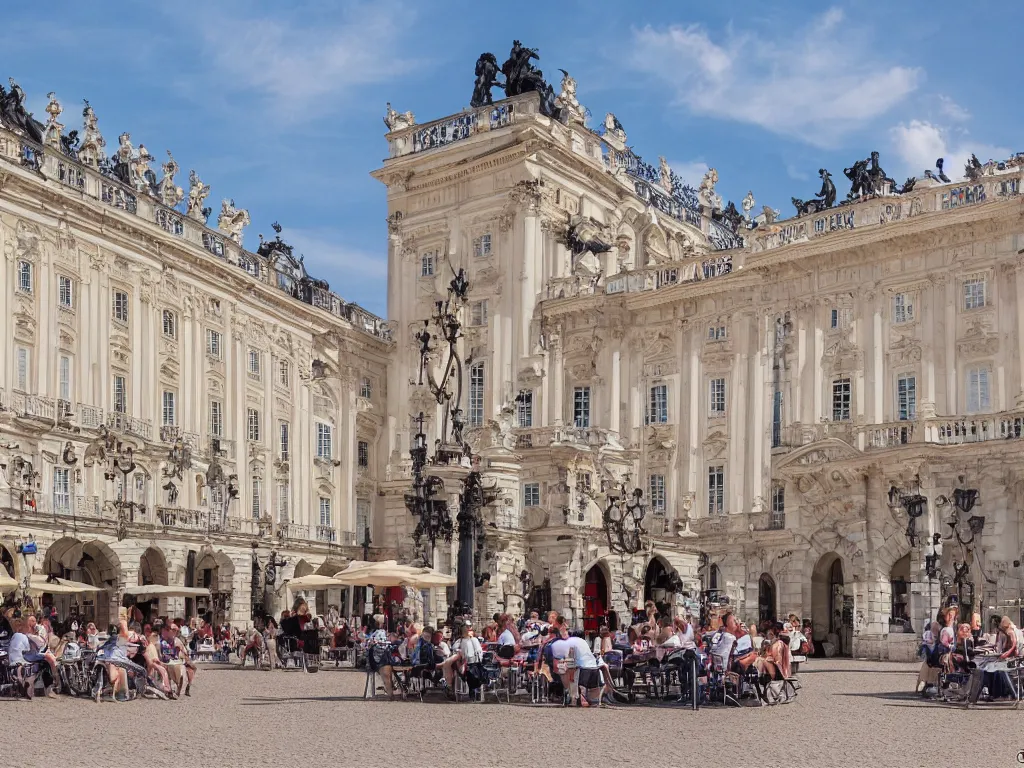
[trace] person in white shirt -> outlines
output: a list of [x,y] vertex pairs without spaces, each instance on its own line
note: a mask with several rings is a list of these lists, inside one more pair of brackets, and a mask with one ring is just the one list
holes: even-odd
[[468,624],[463,624],[459,639],[454,642],[451,655],[441,665],[443,678],[446,691],[449,697],[453,697],[455,668],[457,664],[462,673],[465,674],[470,664],[475,664],[481,662],[483,658],[483,650],[479,640],[475,635],[473,627]]
[[[575,674],[575,683],[578,689],[572,697],[583,707],[591,706],[587,696],[590,690],[597,688],[600,692],[599,703],[611,692],[610,686],[602,683],[599,662],[586,640],[580,637],[569,637],[567,628],[563,627],[561,631],[561,639],[556,644],[565,642],[568,652],[568,657],[574,660],[576,669]],[[563,683],[571,687],[571,682],[566,681],[572,674],[563,676]],[[553,648],[553,653],[560,649]]]
[[727,613],[723,618],[722,625],[712,638],[711,654],[722,670],[728,671],[728,667],[733,648],[736,642],[736,637],[730,629],[730,622],[733,632],[736,628],[735,619],[731,613]]

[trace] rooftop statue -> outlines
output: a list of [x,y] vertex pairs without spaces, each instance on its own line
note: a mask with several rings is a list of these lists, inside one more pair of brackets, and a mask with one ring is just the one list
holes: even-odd
[[604,119],[602,135],[606,142],[614,148],[620,151],[624,150],[627,137],[626,133],[621,123],[615,115],[609,112]]
[[98,119],[88,100],[84,100],[83,117],[83,133],[82,142],[77,154],[81,161],[94,167],[98,166],[105,155],[105,149],[106,143],[104,138],[98,130]]
[[497,82],[497,76],[500,71],[494,53],[482,53],[476,62],[475,73],[476,78],[472,97],[469,105],[474,108],[492,104],[491,88],[495,86],[505,88],[504,84]]
[[59,116],[63,111],[62,105],[58,101],[54,92],[47,93],[48,102],[45,108],[48,117],[43,136],[46,145],[59,150],[62,146],[62,135],[64,126],[58,120]]
[[722,207],[722,198],[715,191],[715,186],[719,179],[716,168],[710,168],[703,178],[698,190],[698,199],[700,203],[711,211],[720,210]]
[[150,167],[150,163],[154,158],[148,151],[144,145],[140,143],[137,154],[132,159],[131,167],[133,184],[138,191],[154,194],[157,187],[157,180],[155,174]]
[[43,135],[39,125],[25,109],[25,93],[13,79],[9,77],[10,91],[6,91],[0,84],[0,122],[9,129],[20,134],[37,143],[42,143]]
[[130,139],[130,133],[124,132],[118,138],[118,147],[111,158],[111,168],[113,175],[123,183],[132,186],[131,173],[131,165],[135,152],[134,147]]
[[204,208],[203,204],[210,191],[210,187],[202,182],[195,171],[191,169],[190,174],[190,188],[186,205],[186,215],[191,218],[201,222],[205,223],[209,214],[209,208]]
[[944,172],[943,168],[944,162],[944,158],[939,157],[936,161],[937,176],[939,180],[943,183],[952,183],[948,176]]
[[390,102],[386,103],[386,114],[383,120],[389,132],[406,128],[415,125],[415,118],[411,111],[400,113],[393,109]]
[[173,208],[180,204],[184,198],[185,194],[183,189],[174,183],[175,176],[180,169],[169,149],[167,151],[168,161],[162,165],[163,176],[158,185],[159,198],[164,205]]
[[816,197],[805,201],[794,197],[792,202],[796,209],[798,216],[810,213],[815,213],[834,206],[836,197],[836,188],[831,179],[831,174],[824,168],[819,169],[819,175],[822,180],[822,186]]
[[585,123],[587,112],[586,108],[581,105],[577,98],[577,82],[566,70],[559,70],[564,74],[561,83],[561,91],[558,96],[557,102],[563,111],[563,113],[567,118],[579,123]]
[[972,153],[970,158],[965,165],[965,175],[968,180],[972,182],[976,182],[982,177],[982,165],[978,159],[976,154]]
[[[541,97],[540,112],[546,116],[559,119],[562,112],[555,103],[556,99],[553,89],[543,78],[543,72],[532,65],[531,59],[540,59],[535,49],[525,48],[519,41],[515,39],[508,58],[500,68],[506,79],[505,86],[506,98],[533,91],[538,92]],[[481,63],[478,59],[478,68]]]
[[747,194],[741,202],[741,206],[744,213],[744,217],[749,221],[750,217],[750,211],[755,207],[755,199],[751,190]]
[[858,197],[865,197],[869,195],[881,195],[887,190],[886,184],[888,181],[888,190],[895,190],[896,185],[894,180],[886,176],[879,163],[879,155],[878,151],[873,151],[869,158],[855,162],[851,168],[844,169],[844,173],[850,180],[852,184],[850,192],[847,199],[852,201]]
[[250,222],[250,217],[248,211],[244,209],[237,209],[233,199],[229,200],[222,200],[222,209],[218,217],[217,224],[219,229],[224,232],[236,243],[241,247],[243,239],[242,231]]
[[733,201],[729,201],[725,208],[718,214],[716,218],[723,222],[733,233],[738,233],[741,225],[745,221],[744,217],[737,209]]

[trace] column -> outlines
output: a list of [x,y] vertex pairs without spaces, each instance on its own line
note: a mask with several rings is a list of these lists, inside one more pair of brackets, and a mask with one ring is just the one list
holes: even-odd
[[766,400],[771,397],[770,367],[766,364],[765,347],[768,331],[769,316],[759,314],[753,318],[754,336],[751,346],[753,354],[753,361],[748,372],[751,397],[751,416],[749,421],[750,451],[750,488],[751,500],[762,497],[762,509],[767,508],[771,500],[765,496],[764,479],[765,468],[764,464],[765,446],[770,439],[770,427],[765,420],[765,408]]
[[1015,396],[1015,406],[1019,408],[1024,407],[1024,268],[1018,261],[1014,275],[1015,294],[1016,304],[1016,327],[1015,352],[1018,359],[1018,371],[1017,392]]
[[885,395],[884,395],[886,379],[884,365],[883,323],[881,310],[876,300],[872,316],[872,342],[871,346],[873,365],[873,388],[870,413],[871,423],[878,424],[885,422],[884,411]]
[[560,426],[564,424],[563,418],[564,400],[564,366],[562,348],[563,339],[560,328],[552,338],[553,346],[551,356],[553,363],[549,375],[552,379],[552,387],[550,409],[551,418],[549,422],[549,426]]
[[[793,383],[793,412],[796,420],[805,425],[813,425],[815,421],[812,411],[814,399],[804,396],[806,387],[804,379],[808,374],[808,367],[809,357],[814,351],[808,349],[806,323],[802,311],[797,310],[796,324],[797,328],[796,337],[796,365],[794,373],[791,378]],[[818,367],[815,361],[810,361],[812,370]],[[813,372],[810,375],[813,381]]]
[[615,346],[611,353],[610,402],[610,422],[607,429],[618,436],[621,426],[620,406],[621,402],[621,353],[618,339],[612,342]]
[[952,416],[960,413],[957,384],[958,379],[956,349],[955,345],[957,333],[957,282],[954,276],[950,275],[946,283],[945,300],[945,354],[944,365],[946,370],[947,380],[945,409],[944,414]]
[[703,453],[700,447],[700,427],[702,412],[700,406],[700,397],[703,390],[699,356],[700,352],[700,345],[698,340],[692,337],[700,333],[691,329],[688,384],[689,390],[689,443],[691,450],[689,454],[688,491],[694,495],[694,504],[692,516],[697,517],[697,503],[700,487],[699,482],[701,475],[703,459]]
[[922,349],[921,372],[922,379],[921,398],[918,409],[919,417],[930,418],[936,416],[936,392],[935,369],[937,352],[935,328],[939,304],[936,300],[936,292],[942,289],[938,280],[939,276],[935,276],[930,283],[922,288],[919,294],[919,301],[921,305],[918,309],[922,330]]

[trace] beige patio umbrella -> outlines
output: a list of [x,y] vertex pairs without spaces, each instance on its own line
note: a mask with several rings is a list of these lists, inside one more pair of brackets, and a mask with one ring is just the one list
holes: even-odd
[[106,587],[98,587],[84,583],[60,578],[49,579],[45,576],[36,574],[30,577],[28,593],[35,595],[47,594],[62,595],[73,595],[106,591]]
[[337,589],[347,586],[336,579],[332,577],[318,574],[311,574],[286,581],[282,586],[292,591],[316,590]]
[[393,560],[374,563],[355,561],[342,571],[338,572],[334,578],[346,586],[365,586],[372,585],[376,587],[405,586],[420,588],[448,586],[455,584],[456,579],[429,568],[422,568],[399,564]]
[[173,585],[130,585],[124,589],[124,595],[133,595],[137,597],[144,597],[148,599],[164,597],[210,597],[210,590],[205,588],[189,587]]
[[417,573],[414,575],[415,581],[408,585],[422,589],[437,587],[443,587],[454,586],[457,582],[457,578],[429,568],[417,569]]
[[0,567],[0,594],[5,594],[16,591],[20,583],[10,576],[4,568]]

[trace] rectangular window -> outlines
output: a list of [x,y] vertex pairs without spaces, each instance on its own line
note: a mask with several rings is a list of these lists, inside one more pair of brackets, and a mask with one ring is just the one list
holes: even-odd
[[129,322],[129,298],[127,293],[122,291],[115,291],[113,294],[113,306],[112,308],[113,318],[117,323],[126,324]]
[[356,535],[357,543],[361,545],[369,538],[372,527],[371,512],[371,506],[369,501],[364,499],[358,499],[356,509]]
[[488,300],[480,300],[482,301],[473,302],[471,306],[471,325],[476,326],[485,326],[488,322]]
[[716,466],[710,466],[708,470],[708,507],[709,515],[720,515],[724,514],[724,466],[720,465]]
[[664,515],[666,510],[666,491],[665,476],[661,474],[652,474],[649,478],[649,484],[650,508],[655,515]]
[[468,425],[473,426],[479,426],[483,424],[484,417],[485,375],[483,362],[472,365],[470,371],[469,394]]
[[262,482],[260,477],[253,477],[251,483],[252,494],[251,503],[251,511],[253,519],[260,519],[262,515]]
[[17,270],[18,280],[17,286],[19,291],[27,293],[32,293],[33,264],[27,261],[19,261]]
[[70,483],[70,476],[69,469],[65,468],[55,467],[53,471],[53,504],[55,511],[66,513],[70,512],[71,506]]
[[217,400],[210,400],[210,413],[209,434],[216,437],[223,437],[223,403]]
[[985,278],[972,278],[963,282],[964,302],[964,310],[970,310],[980,308],[986,306],[986,282]]
[[910,322],[914,320],[914,306],[908,294],[899,293],[894,296],[893,317],[893,323],[900,324]]
[[16,374],[16,388],[23,392],[27,392],[28,386],[30,363],[30,353],[28,349],[23,347],[18,347],[16,354],[17,369]]
[[719,416],[724,415],[726,408],[726,380],[723,378],[710,379],[710,390],[709,411],[712,416]]
[[59,359],[59,399],[66,401],[71,401],[71,358],[63,354]]
[[173,426],[175,423],[175,393],[171,391],[164,391],[162,394],[162,424],[165,426]]
[[280,422],[279,426],[280,456],[281,461],[289,461],[289,424],[286,422]]
[[978,413],[990,410],[990,392],[989,371],[987,367],[971,367],[966,372],[966,407],[968,413]]
[[522,391],[517,399],[517,419],[519,427],[532,427],[533,397],[533,391]]
[[320,525],[323,526],[330,527],[333,525],[332,520],[331,499],[320,496],[319,501]]
[[852,308],[847,307],[831,308],[830,315],[830,328],[834,330],[846,328],[852,323]]
[[540,506],[541,502],[540,493],[540,483],[533,482],[523,484],[523,507],[535,507]]
[[421,258],[421,277],[433,276],[435,268],[435,252],[425,252]]
[[357,463],[359,467],[365,468],[369,466],[369,446],[367,441],[357,441]]
[[71,278],[66,276],[60,275],[58,278],[58,298],[60,306],[70,309],[73,308],[73,282]]
[[781,444],[781,433],[783,414],[783,396],[781,391],[774,391],[773,396],[772,429],[772,447],[779,447]]
[[668,413],[667,384],[658,384],[651,387],[649,391],[649,397],[647,423],[657,423],[662,424],[668,422]]
[[369,378],[364,377],[361,381],[360,388],[360,396],[369,400],[372,396],[372,384]]
[[290,386],[290,362],[285,359],[279,359],[277,367],[277,381],[279,385],[286,387]]
[[325,460],[332,460],[333,427],[322,422],[316,422],[316,457]]
[[590,408],[591,394],[589,386],[574,387],[573,413],[574,421],[574,426],[578,428],[590,428]]
[[708,330],[708,341],[719,341],[727,338],[727,331],[726,326],[722,325],[717,326],[710,326]]
[[833,330],[839,328],[840,317],[838,309],[832,309],[830,313],[830,326]]
[[286,524],[290,522],[289,513],[289,483],[286,481],[280,481],[277,485],[277,498],[278,522],[282,524]]
[[217,360],[222,359],[222,334],[218,331],[208,329],[206,336],[206,351],[209,356]]
[[164,336],[168,338],[175,339],[177,338],[177,318],[175,312],[168,310],[163,310],[162,315],[162,331]]
[[113,408],[116,413],[127,413],[127,397],[126,380],[124,376],[116,375],[113,378]]
[[488,256],[491,252],[491,233],[486,233],[475,239],[473,244],[474,248],[474,255],[478,257]]
[[259,442],[261,438],[260,425],[260,414],[258,410],[251,408],[247,410],[247,440],[255,442]]
[[249,378],[259,381],[261,377],[261,354],[258,350],[250,349],[248,352],[248,367],[247,367]]
[[842,378],[834,381],[832,385],[832,406],[833,410],[832,421],[843,421],[850,420],[851,416],[851,380],[848,378]]
[[769,524],[770,529],[783,529],[785,526],[785,489],[783,485],[774,485],[772,489],[771,506],[771,514]]
[[899,420],[916,420],[916,377],[911,375],[900,375],[897,380],[897,407]]

